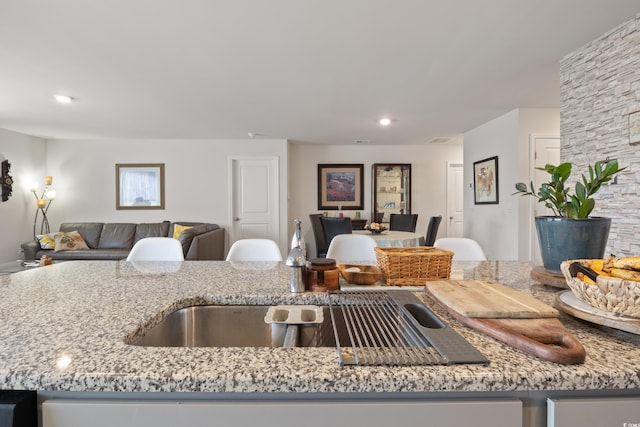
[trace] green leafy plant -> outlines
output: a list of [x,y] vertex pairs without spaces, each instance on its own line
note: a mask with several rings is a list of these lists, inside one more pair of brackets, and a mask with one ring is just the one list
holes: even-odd
[[519,194],[523,196],[533,196],[554,212],[554,216],[569,218],[587,218],[594,208],[595,202],[592,196],[600,189],[601,185],[612,180],[615,174],[627,168],[620,168],[616,159],[603,162],[597,161],[593,166],[589,165],[589,178],[582,174],[582,180],[576,183],[574,194],[569,194],[567,183],[572,171],[572,164],[568,162],[556,166],[548,164],[543,168],[536,169],[546,171],[550,176],[550,181],[543,183],[536,193],[532,181],[528,187],[525,183],[520,182],[515,185],[516,190],[514,194]]

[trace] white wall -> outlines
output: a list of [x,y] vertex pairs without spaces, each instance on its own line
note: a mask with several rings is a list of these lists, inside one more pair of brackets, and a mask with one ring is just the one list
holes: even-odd
[[[462,144],[423,146],[330,146],[289,145],[285,140],[99,140],[45,140],[2,130],[0,134],[0,152],[11,160],[13,177],[18,181],[12,199],[0,206],[1,217],[11,219],[2,223],[4,240],[0,245],[1,260],[19,259],[18,244],[32,238],[33,217],[35,210],[33,196],[17,186],[24,184],[24,189],[33,181],[42,182],[45,175],[52,175],[57,198],[50,208],[49,217],[52,230],[57,230],[60,223],[69,221],[148,222],[167,220],[186,220],[215,222],[228,229],[228,156],[276,156],[280,158],[281,199],[280,208],[283,213],[280,224],[281,247],[285,255],[293,228],[293,218],[303,218],[303,231],[311,249],[315,243],[308,219],[309,213],[317,212],[317,163],[364,163],[365,204],[362,217],[368,218],[371,210],[371,164],[376,163],[412,163],[412,211],[420,215],[417,229],[426,231],[429,216],[446,214],[446,162],[462,162]],[[166,209],[133,211],[115,209],[115,163],[165,163]]]
[[[514,110],[464,134],[464,177],[465,183],[464,206],[464,235],[478,241],[490,259],[509,260],[528,260],[529,235],[528,220],[528,205],[518,196],[513,196],[515,183],[519,181],[529,182],[529,135],[533,133],[552,133],[559,134],[559,109],[527,109],[523,108]],[[475,205],[473,193],[473,163],[494,156],[498,156],[498,186],[499,204]]]
[[[412,213],[420,214],[416,230],[425,233],[430,215],[446,215],[446,184],[447,162],[462,162],[462,145],[449,144],[439,145],[360,146],[312,145],[290,145],[289,184],[289,223],[292,224],[293,219],[300,218],[303,222],[303,231],[310,253],[315,257],[315,240],[310,226],[308,214],[319,212],[317,204],[317,164],[348,163],[364,164],[364,207],[362,218],[370,218],[372,198],[371,193],[371,167],[373,163],[410,163],[412,167]],[[345,211],[346,216],[354,216],[354,211]],[[441,226],[440,235],[445,235],[445,227]]]
[[[54,187],[57,192],[57,198],[49,213],[51,228],[57,230],[60,222],[81,221],[126,222],[191,221],[200,221],[216,223],[229,230],[228,206],[229,198],[228,166],[229,156],[277,156],[281,165],[287,165],[287,140],[108,140],[94,141],[72,140],[52,140],[47,142],[47,172],[54,177]],[[116,163],[165,163],[165,210],[116,210],[115,191],[115,167]],[[280,174],[280,212],[286,212],[287,167],[282,167]],[[282,215],[280,223],[280,239],[284,241],[289,232],[286,215]]]
[[43,187],[44,177],[47,173],[45,160],[46,156],[46,143],[43,139],[0,129],[0,156],[8,160],[11,165],[10,175],[14,178],[13,193],[7,202],[0,202],[0,262],[14,261],[22,258],[19,248],[20,243],[33,239],[33,221],[36,210],[35,198],[27,190],[32,182],[39,181]]

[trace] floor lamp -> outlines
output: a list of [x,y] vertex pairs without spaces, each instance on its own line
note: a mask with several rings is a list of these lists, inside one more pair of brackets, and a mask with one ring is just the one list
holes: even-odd
[[38,195],[38,184],[34,183],[29,191],[33,193],[36,199],[37,208],[34,219],[33,234],[36,239],[36,233],[38,220],[38,216],[42,213],[42,217],[40,227],[40,234],[46,234],[50,233],[50,229],[48,219],[46,214],[52,201],[56,199],[56,191],[51,189],[52,180],[52,176],[45,176],[45,185],[44,189],[40,195]]

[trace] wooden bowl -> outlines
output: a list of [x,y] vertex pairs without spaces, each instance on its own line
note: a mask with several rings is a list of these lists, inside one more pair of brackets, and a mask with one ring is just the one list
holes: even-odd
[[[362,285],[369,285],[373,284],[382,278],[382,271],[377,266],[369,265],[343,264],[338,264],[339,271],[342,276],[348,283]],[[356,271],[357,268],[360,271]]]

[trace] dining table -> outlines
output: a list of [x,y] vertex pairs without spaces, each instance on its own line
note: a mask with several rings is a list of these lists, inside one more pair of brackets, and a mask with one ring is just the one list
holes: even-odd
[[373,233],[368,230],[353,230],[352,233],[357,234],[368,235],[373,238],[379,247],[404,247],[423,246],[425,237],[422,233],[391,230],[386,230],[380,233]]

